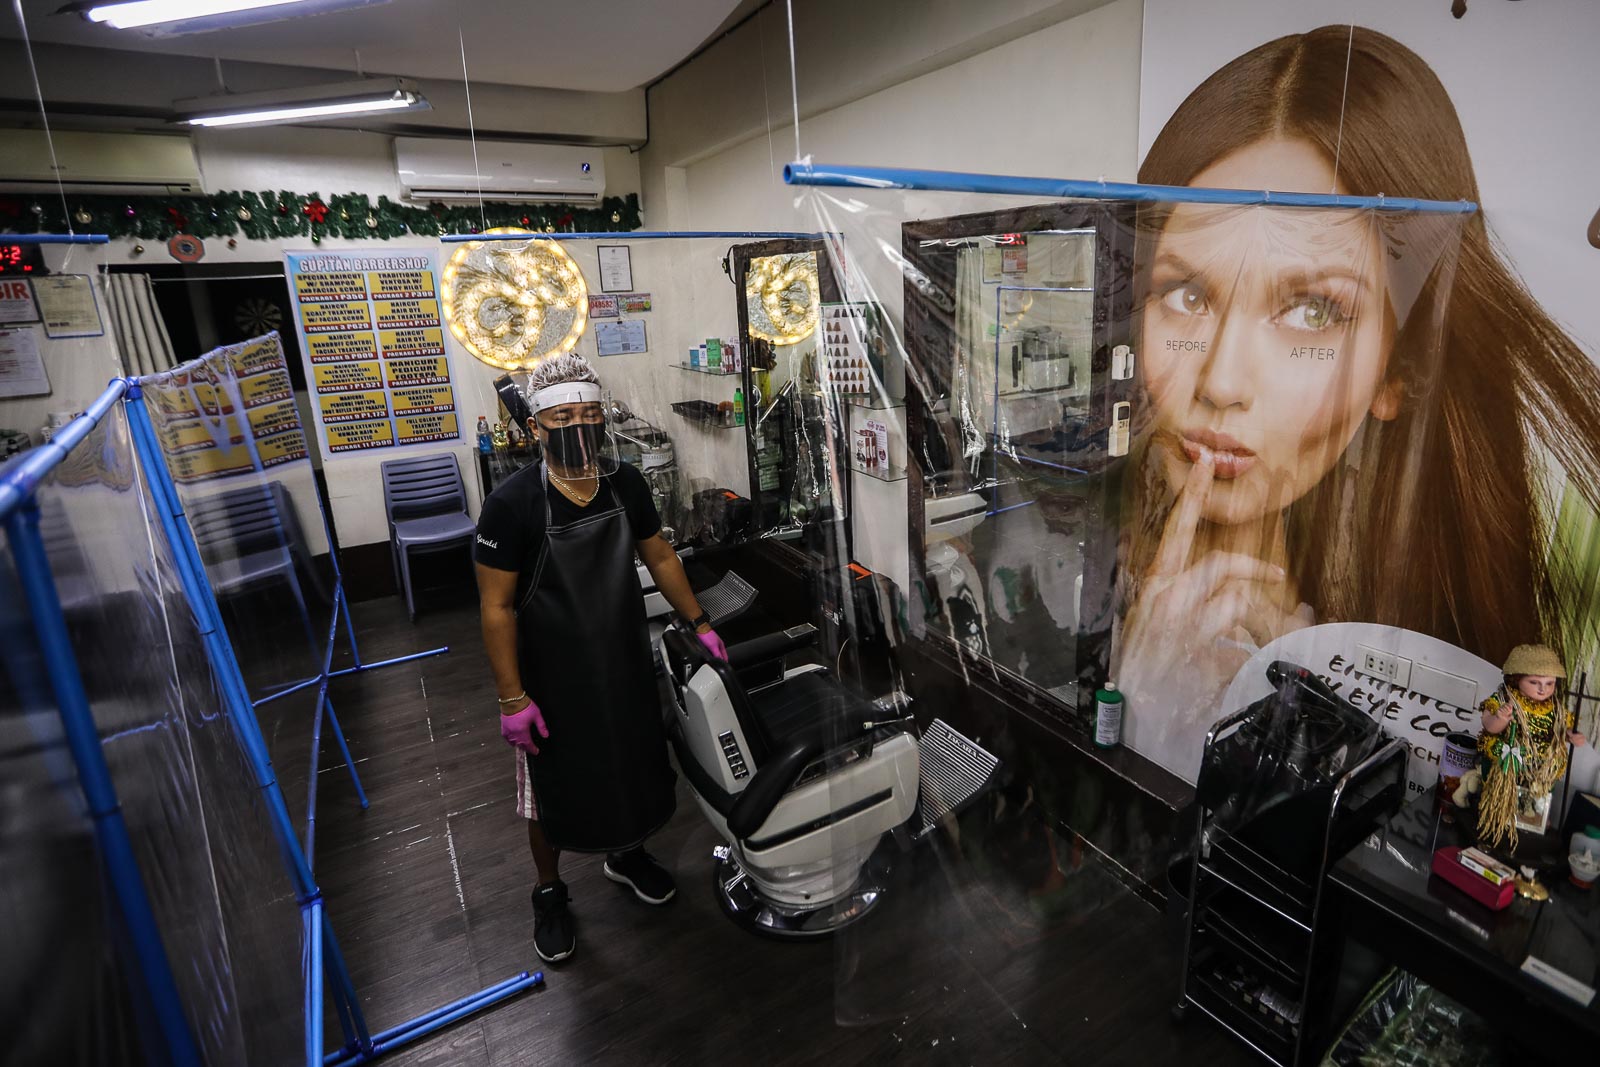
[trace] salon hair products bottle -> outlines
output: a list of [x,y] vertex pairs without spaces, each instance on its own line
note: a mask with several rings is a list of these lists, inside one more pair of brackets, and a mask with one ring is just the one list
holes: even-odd
[[744,425],[745,421],[745,408],[742,388],[736,388],[733,401],[733,416],[735,425]]
[[1122,728],[1124,705],[1123,695],[1118,691],[1113,681],[1108,680],[1103,686],[1095,691],[1096,719],[1094,740],[1097,747],[1110,748],[1120,745]]

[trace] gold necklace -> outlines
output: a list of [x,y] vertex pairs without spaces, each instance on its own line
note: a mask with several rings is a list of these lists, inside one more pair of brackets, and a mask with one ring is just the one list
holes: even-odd
[[549,475],[568,496],[581,506],[586,506],[594,500],[598,493],[599,483],[598,477],[594,478],[595,483],[594,487],[586,497],[575,490],[570,483],[547,468]]

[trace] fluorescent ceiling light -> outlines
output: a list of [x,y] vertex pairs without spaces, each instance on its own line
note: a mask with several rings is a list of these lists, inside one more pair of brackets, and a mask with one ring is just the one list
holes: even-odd
[[384,0],[78,0],[57,13],[79,13],[87,20],[121,30],[137,30],[147,36],[175,36],[312,15],[388,2]]
[[128,0],[128,2],[97,4],[84,10],[85,17],[90,21],[107,24],[118,29],[136,28],[155,24],[216,16],[263,8],[284,6],[302,2],[302,0]]
[[379,99],[338,102],[324,104],[246,111],[236,113],[188,118],[179,121],[190,126],[211,127],[272,124],[392,110],[417,110],[419,102],[425,106],[426,100],[414,94],[403,94]]
[[432,106],[411,84],[401,79],[387,78],[309,87],[291,90],[238,94],[175,102],[179,124],[201,127],[249,126],[313,121],[344,116],[401,111],[429,110]]

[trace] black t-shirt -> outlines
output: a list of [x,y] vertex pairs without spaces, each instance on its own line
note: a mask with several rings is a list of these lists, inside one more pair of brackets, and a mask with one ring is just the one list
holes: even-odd
[[[476,562],[495,569],[519,573],[517,601],[520,605],[543,541],[545,525],[544,499],[546,492],[538,464],[533,464],[513,474],[493,490],[483,503],[478,523],[474,555]],[[622,462],[615,473],[602,477],[596,497],[586,507],[575,504],[554,486],[548,487],[551,523],[559,527],[621,504],[635,540],[645,540],[660,531],[662,524],[644,476],[632,466]]]

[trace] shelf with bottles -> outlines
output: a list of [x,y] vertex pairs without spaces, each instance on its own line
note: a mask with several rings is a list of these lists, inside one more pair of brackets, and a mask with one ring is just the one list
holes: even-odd
[[702,400],[686,400],[671,403],[672,410],[681,417],[705,428],[721,430],[742,429],[744,425],[742,413],[735,412],[731,405],[725,409],[713,402]]
[[850,469],[855,473],[884,482],[898,482],[907,481],[908,473],[904,467],[887,466],[882,468],[865,466],[859,461],[852,457]]
[[692,364],[684,362],[679,362],[672,365],[686,372],[718,377],[736,377],[741,374],[741,370],[732,368],[726,364],[715,366]]
[[[847,396],[845,400],[848,407],[859,410],[883,412],[904,411],[906,405],[904,400],[898,400],[873,393],[869,394]],[[903,424],[904,415],[897,415],[896,421]]]
[[846,401],[850,411],[849,466],[851,470],[882,482],[899,482],[908,479],[903,446],[905,425],[904,403],[865,397]]

